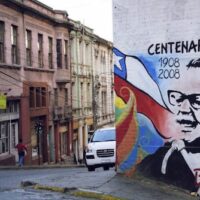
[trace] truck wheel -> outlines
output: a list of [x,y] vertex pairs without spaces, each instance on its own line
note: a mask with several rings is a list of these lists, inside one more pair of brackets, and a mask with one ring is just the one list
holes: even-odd
[[104,166],[103,168],[105,171],[109,170],[109,167],[108,166]]
[[95,167],[91,166],[87,166],[89,172],[90,171],[95,171]]

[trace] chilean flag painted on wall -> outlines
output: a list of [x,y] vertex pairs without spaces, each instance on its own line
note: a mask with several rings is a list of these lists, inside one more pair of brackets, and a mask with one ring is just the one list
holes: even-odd
[[[115,81],[115,92],[120,96],[119,92],[121,87],[125,86],[131,89],[135,96],[136,100],[136,104],[137,113],[140,113],[146,116],[150,120],[157,131],[164,139],[169,140],[174,137],[175,137],[176,133],[174,132],[176,124],[171,120],[174,116],[167,107],[164,102],[161,94],[160,89],[157,84],[151,76],[148,69],[138,57],[133,56],[129,56],[124,54],[115,48],[114,47],[113,51],[116,57],[116,64],[114,65]],[[125,101],[129,100],[123,97]],[[168,121],[170,125],[166,123]]]

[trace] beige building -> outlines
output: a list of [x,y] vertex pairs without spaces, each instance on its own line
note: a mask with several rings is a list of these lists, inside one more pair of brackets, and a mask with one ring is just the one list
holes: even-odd
[[113,81],[112,66],[113,62],[112,53],[112,43],[105,40],[101,38],[94,34],[92,29],[89,28],[78,22],[71,20],[74,25],[73,29],[70,33],[71,55],[72,84],[72,93],[73,123],[73,130],[74,134],[73,141],[74,151],[75,157],[77,162],[82,162],[84,155],[84,151],[88,144],[89,132],[105,125],[113,125],[114,121],[113,92],[112,93]]
[[93,102],[95,103],[94,108],[94,123],[96,128],[101,127],[106,125],[111,126],[115,125],[114,124],[114,99],[113,88],[114,84],[113,67],[113,62],[112,43],[95,35],[95,41],[93,47],[93,65],[94,87],[94,91],[93,93],[95,101]]
[[93,81],[92,77],[93,71],[92,61],[93,55],[93,34],[92,29],[88,28],[89,27],[84,26],[78,22],[71,20],[74,25],[74,27],[70,34],[71,54],[71,61],[72,83],[72,97],[73,119],[73,143],[74,151],[76,162],[82,162],[83,158],[84,150],[87,145],[88,137],[88,131],[93,129],[93,107],[92,105],[93,101],[92,97],[93,93],[92,94]]

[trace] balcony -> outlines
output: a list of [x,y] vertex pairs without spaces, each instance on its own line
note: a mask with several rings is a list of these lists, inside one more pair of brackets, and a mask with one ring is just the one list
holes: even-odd
[[64,109],[64,119],[66,120],[70,120],[72,117],[72,107],[70,106],[65,106]]
[[63,117],[63,108],[60,106],[55,106],[53,110],[53,117],[54,121],[57,121],[62,119]]
[[71,106],[62,106],[64,107],[60,106],[55,106],[53,110],[53,117],[54,121],[66,121],[64,120],[69,121],[72,117],[72,110]]
[[56,83],[58,84],[62,84],[60,85],[70,83],[70,71],[66,69],[59,69],[58,71],[57,69],[56,76]]

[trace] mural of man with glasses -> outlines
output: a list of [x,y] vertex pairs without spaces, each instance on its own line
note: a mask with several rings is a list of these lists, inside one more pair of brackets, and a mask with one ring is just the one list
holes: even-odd
[[[192,93],[192,94],[188,91],[187,90],[187,94],[180,91],[178,91],[168,90],[168,96],[170,104],[175,107],[177,118],[176,122],[182,127],[182,132],[185,133],[186,137],[188,136],[193,139],[191,139],[191,140],[195,139],[200,136],[199,134],[200,134],[199,132],[192,134],[193,131],[199,126],[200,120],[200,93]],[[191,132],[191,136],[190,134]]]
[[176,185],[181,186],[192,191],[198,190],[199,186],[198,178],[200,174],[200,80],[199,76],[200,68],[200,59],[191,60],[185,67],[184,72],[184,76],[177,80],[175,84],[170,85],[167,87],[176,88],[172,90],[168,89],[167,92],[167,103],[170,110],[174,115],[174,119],[176,123],[176,126],[174,126],[174,130],[176,130],[180,137],[169,142],[165,143],[165,145],[157,150],[156,153],[148,156],[143,160],[139,166],[139,170],[147,174],[161,179],[170,183],[174,183]]
[[[118,164],[119,168],[122,172],[126,172],[136,165],[138,170],[144,175],[156,178],[171,184],[199,193],[200,180],[200,79],[199,75],[200,71],[200,59],[195,59],[191,60],[186,57],[180,58],[175,58],[176,64],[173,70],[170,66],[163,68],[157,64],[159,59],[157,57],[153,58],[142,56],[137,56],[127,55],[115,48],[113,51],[116,57],[115,70],[115,82],[117,82],[115,89],[117,95],[127,103],[128,93],[123,96],[122,90],[126,88],[134,94],[135,101],[136,127],[135,132],[128,130],[125,134],[126,127],[131,128],[131,123],[127,126],[126,122],[123,128],[123,122],[118,128],[118,132],[124,134],[119,136],[122,138],[128,135],[135,134],[137,139],[129,150],[128,156],[125,154]],[[165,70],[169,72],[174,70],[178,75],[174,78],[158,79],[159,69]],[[122,139],[119,141],[121,146],[123,142]],[[139,156],[139,152],[143,152],[142,156]],[[127,120],[132,120],[127,117]],[[118,151],[120,150],[119,146]]]

